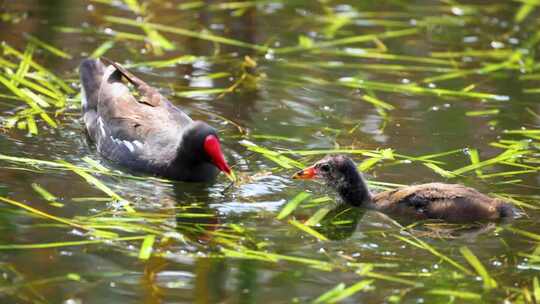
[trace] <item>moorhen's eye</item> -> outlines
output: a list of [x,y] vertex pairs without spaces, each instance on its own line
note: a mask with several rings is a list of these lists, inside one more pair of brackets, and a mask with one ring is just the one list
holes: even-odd
[[323,172],[329,172],[330,170],[330,166],[327,164],[322,164],[319,169]]

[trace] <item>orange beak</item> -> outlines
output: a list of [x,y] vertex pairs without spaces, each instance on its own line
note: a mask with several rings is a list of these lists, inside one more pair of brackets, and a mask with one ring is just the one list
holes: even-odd
[[292,177],[292,179],[305,179],[303,180],[313,179],[317,177],[316,172],[316,170],[314,166],[311,166],[295,173]]

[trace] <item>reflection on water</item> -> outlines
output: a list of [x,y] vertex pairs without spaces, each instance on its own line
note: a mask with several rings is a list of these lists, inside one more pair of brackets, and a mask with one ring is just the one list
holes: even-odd
[[[242,181],[232,188],[222,175],[215,184],[187,184],[146,178],[138,179],[100,173],[95,175],[108,187],[131,202],[142,217],[125,214],[121,204],[110,203],[105,193],[69,170],[0,160],[0,196],[10,198],[52,215],[83,222],[125,237],[158,234],[150,259],[139,259],[142,241],[101,241],[89,232],[4,205],[0,214],[0,244],[56,244],[64,242],[93,241],[97,243],[41,248],[0,250],[1,303],[271,303],[310,302],[340,284],[349,287],[365,279],[373,280],[369,288],[350,294],[349,303],[467,301],[481,297],[483,301],[528,302],[538,268],[538,138],[503,133],[507,130],[538,128],[540,108],[535,95],[524,92],[538,85],[533,42],[538,28],[537,8],[518,26],[515,15],[522,3],[503,1],[470,1],[469,5],[436,1],[263,1],[257,2],[185,1],[27,1],[0,2],[0,40],[21,51],[28,42],[21,33],[28,33],[73,55],[72,59],[60,58],[38,48],[32,58],[77,88],[77,64],[101,46],[112,46],[105,55],[124,64],[146,63],[131,69],[141,78],[158,87],[193,118],[205,120],[221,131],[225,153]],[[513,203],[523,206],[524,216],[510,225],[454,226],[436,222],[418,223],[405,228],[379,213],[345,206],[333,199],[316,201],[327,192],[317,184],[292,181],[288,178],[295,168],[281,167],[274,154],[262,155],[241,145],[247,141],[274,151],[333,149],[392,149],[396,155],[416,156],[460,150],[443,158],[433,158],[433,164],[449,170],[469,165],[475,150],[482,161],[500,155],[502,147],[526,139],[531,145],[527,163],[505,163],[471,171],[450,181],[464,183],[487,193],[512,194]],[[84,139],[76,95],[69,96],[67,109],[58,115],[59,128],[53,129],[38,120],[39,134],[33,137],[15,127],[0,133],[0,154],[46,160],[62,160],[88,168],[87,156],[113,172],[133,174],[102,160]],[[396,157],[382,160],[368,170],[369,180],[405,184],[445,180],[421,161]],[[479,92],[510,96],[508,101],[384,89],[346,87],[338,81],[351,78],[394,85],[419,84],[423,88],[452,90],[460,93]],[[0,84],[0,116],[3,121],[18,110],[21,104]],[[487,288],[463,252],[464,245],[474,253],[499,288]],[[287,201],[303,190],[313,195],[286,218],[278,221],[276,217]],[[172,27],[153,32],[109,18],[113,16],[135,20],[139,14],[151,22]],[[297,228],[288,221],[308,222],[318,212],[327,212],[309,231]],[[404,36],[357,38],[367,34],[412,29],[418,30]],[[151,62],[192,55],[193,61],[156,67]],[[293,153],[283,155],[308,164],[321,156]],[[439,81],[429,78],[485,68],[489,69]],[[46,200],[32,188],[34,182],[50,192],[57,200]],[[518,61],[505,62],[517,48],[529,53]],[[19,67],[5,67],[1,55],[0,67],[13,75]],[[359,164],[373,154],[354,154]],[[311,48],[320,41],[333,41],[324,47]],[[489,115],[475,115],[475,111],[497,110]],[[232,43],[219,38],[227,37],[245,44]],[[450,289],[469,293],[447,295]],[[513,175],[495,174],[523,170]],[[110,228],[121,223],[124,229]],[[377,100],[391,105],[381,107]]]

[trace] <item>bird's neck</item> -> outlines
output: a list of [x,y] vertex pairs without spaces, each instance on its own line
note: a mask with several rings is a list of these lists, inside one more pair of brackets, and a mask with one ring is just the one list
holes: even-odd
[[214,179],[218,173],[218,168],[211,163],[200,158],[200,152],[193,150],[187,144],[186,146],[181,145],[177,149],[173,160],[168,168],[171,177],[185,181],[202,182],[210,181]]
[[359,172],[354,167],[354,172],[351,172],[344,180],[340,182],[337,188],[338,193],[343,201],[351,205],[357,206],[370,207],[372,204],[372,195],[369,190],[365,181]]

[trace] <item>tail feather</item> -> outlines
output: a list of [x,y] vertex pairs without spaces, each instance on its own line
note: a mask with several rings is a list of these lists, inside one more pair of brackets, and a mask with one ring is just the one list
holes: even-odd
[[517,211],[515,208],[515,207],[508,203],[501,203],[498,207],[497,205],[497,210],[501,219],[512,219],[516,217],[517,215]]
[[79,67],[81,82],[81,88],[82,110],[83,118],[89,138],[94,141],[96,140],[96,134],[98,118],[97,112],[99,91],[106,68],[100,60],[96,59],[84,59]]
[[100,87],[105,70],[104,64],[98,59],[84,59],[79,68],[82,87],[82,109],[83,113],[85,113],[92,110],[96,111],[97,109],[99,89]]

